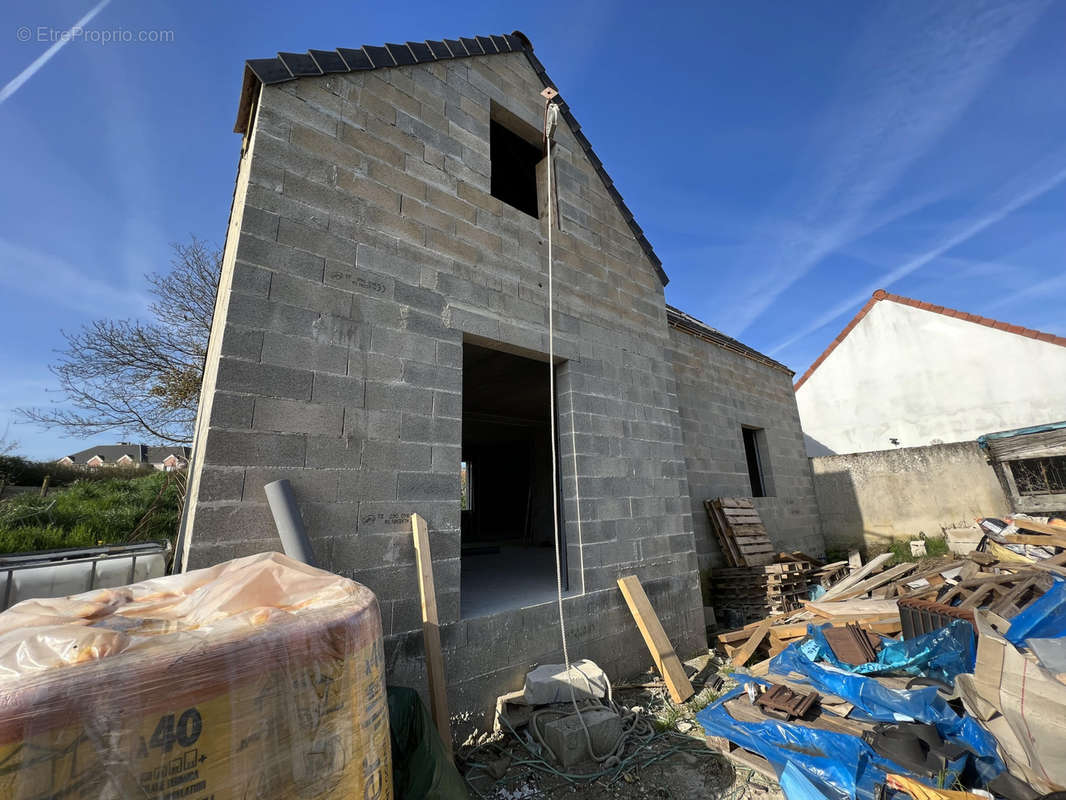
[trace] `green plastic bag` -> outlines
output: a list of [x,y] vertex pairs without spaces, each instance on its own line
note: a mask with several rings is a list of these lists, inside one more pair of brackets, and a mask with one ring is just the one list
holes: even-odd
[[404,687],[387,687],[387,694],[393,770],[393,786],[396,800],[468,800],[469,795],[463,779],[446,751],[429,714],[416,690]]

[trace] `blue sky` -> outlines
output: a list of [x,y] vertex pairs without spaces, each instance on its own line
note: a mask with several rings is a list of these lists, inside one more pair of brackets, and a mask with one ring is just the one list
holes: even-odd
[[[50,402],[48,363],[66,330],[95,317],[136,317],[145,309],[143,273],[167,267],[171,242],[194,236],[222,243],[240,145],[233,128],[244,59],[294,51],[523,30],[529,37],[671,275],[667,300],[802,372],[877,287],[1066,336],[1066,47],[1066,2],[760,2],[677,5],[570,0],[565,3],[337,3],[163,2],[42,0],[4,5],[0,18],[0,147],[4,189],[0,202],[0,436],[15,407]],[[8,433],[32,457],[55,458],[86,443],[14,423]],[[98,32],[60,47],[23,84],[8,84],[50,48],[48,29],[65,30],[96,8],[85,30]],[[104,31],[171,31],[167,43],[100,42]]]

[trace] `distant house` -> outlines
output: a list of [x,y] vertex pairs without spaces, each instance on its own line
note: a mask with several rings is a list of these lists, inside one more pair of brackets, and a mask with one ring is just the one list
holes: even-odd
[[190,446],[150,446],[141,444],[121,443],[114,445],[103,445],[89,448],[58,459],[56,463],[71,466],[79,466],[91,469],[123,467],[149,467],[163,471],[173,471],[187,466],[191,451]]
[[989,431],[1008,430],[1061,420],[1066,404],[1066,338],[888,293],[879,289],[794,386],[809,456],[855,453],[972,441]]

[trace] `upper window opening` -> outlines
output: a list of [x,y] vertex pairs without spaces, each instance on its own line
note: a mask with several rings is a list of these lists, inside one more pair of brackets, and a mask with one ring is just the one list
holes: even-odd
[[493,119],[490,125],[491,195],[535,218],[539,217],[536,168],[543,156],[541,149]]
[[766,476],[764,469],[764,463],[765,459],[760,442],[762,429],[743,428],[742,433],[752,497],[763,497],[768,495]]

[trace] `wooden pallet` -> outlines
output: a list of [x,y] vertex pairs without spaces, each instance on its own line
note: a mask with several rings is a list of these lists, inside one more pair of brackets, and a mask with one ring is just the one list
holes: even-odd
[[769,780],[777,783],[778,779],[773,768],[765,758],[751,751],[741,747],[722,737],[708,736],[706,740],[708,748],[721,755],[738,767],[753,770]]
[[722,497],[705,501],[705,507],[724,555],[733,567],[746,567],[768,565],[774,561],[776,553],[752,501],[747,498]]

